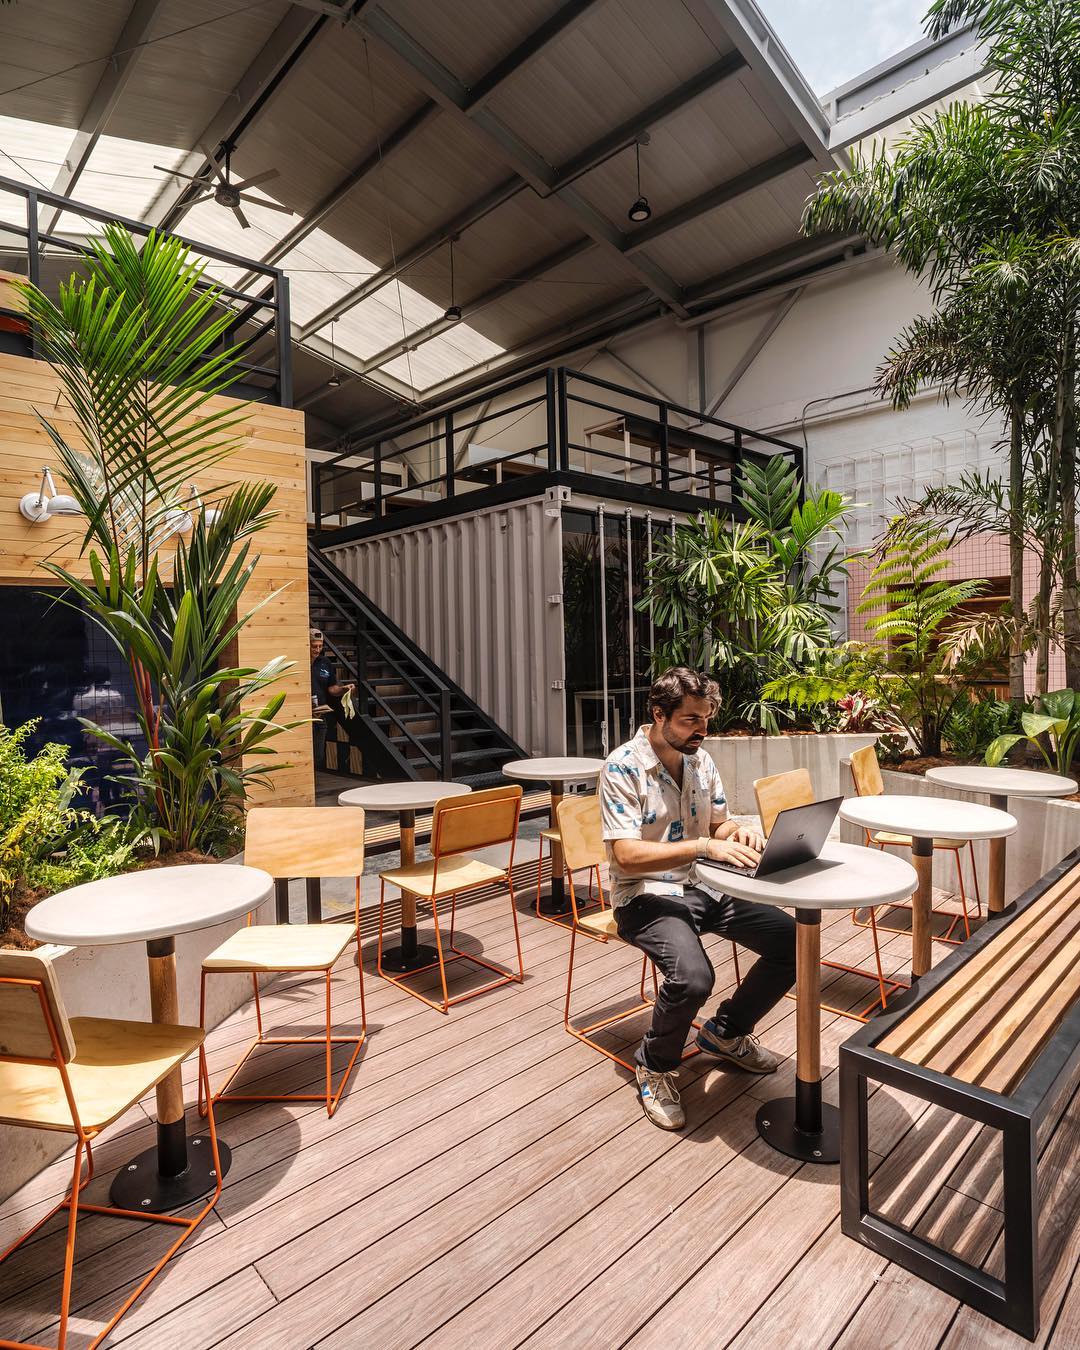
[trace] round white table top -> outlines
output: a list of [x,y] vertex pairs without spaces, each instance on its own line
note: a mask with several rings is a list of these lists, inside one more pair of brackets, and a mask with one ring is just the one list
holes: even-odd
[[913,866],[904,858],[859,845],[827,841],[817,859],[762,878],[740,876],[738,872],[712,867],[704,861],[697,864],[698,877],[713,889],[739,899],[798,909],[860,908],[899,901],[913,895],[919,880]]
[[338,801],[340,805],[358,807],[376,811],[399,812],[430,808],[444,798],[468,794],[472,790],[469,785],[453,782],[410,781],[395,783],[377,783],[346,790],[339,794]]
[[502,773],[508,777],[531,781],[561,782],[597,778],[604,765],[604,760],[586,757],[539,757],[509,762],[502,766]]
[[1001,796],[1034,797],[1050,797],[1067,796],[1077,791],[1077,782],[1070,778],[1047,772],[981,765],[933,767],[925,772],[926,780],[957,789]]
[[965,839],[983,839],[1010,835],[1018,828],[1016,819],[1006,812],[979,804],[939,797],[908,795],[879,795],[845,799],[838,812],[842,819],[874,831],[880,830],[924,838]]
[[251,911],[273,892],[273,879],[261,869],[233,864],[205,864],[146,869],[80,885],[43,899],[27,913],[25,931],[36,940],[74,946],[104,945],[166,937],[213,926]]

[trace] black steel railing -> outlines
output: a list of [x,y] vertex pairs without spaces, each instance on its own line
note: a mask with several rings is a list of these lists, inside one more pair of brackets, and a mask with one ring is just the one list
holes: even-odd
[[[292,403],[292,362],[288,281],[282,270],[170,232],[196,256],[228,265],[257,278],[248,289],[239,289],[209,279],[199,282],[200,289],[214,289],[221,303],[234,313],[219,343],[223,347],[231,347],[235,358],[272,338],[270,358],[238,362],[244,384],[236,393],[289,407]],[[0,176],[0,193],[24,199],[24,224],[0,220],[0,253],[25,259],[27,280],[47,293],[56,279],[50,266],[65,256],[88,256],[92,250],[85,244],[41,227],[41,217],[70,213],[89,223],[118,223],[135,236],[147,237],[153,232],[153,226]],[[36,355],[32,331],[27,336],[29,354]]]
[[495,385],[465,400],[411,417],[353,443],[328,460],[313,464],[313,513],[317,532],[336,539],[414,523],[543,492],[549,485],[562,483],[600,495],[667,506],[675,510],[716,509],[739,515],[736,485],[741,464],[782,453],[802,471],[803,450],[794,444],[579,371],[553,368]]

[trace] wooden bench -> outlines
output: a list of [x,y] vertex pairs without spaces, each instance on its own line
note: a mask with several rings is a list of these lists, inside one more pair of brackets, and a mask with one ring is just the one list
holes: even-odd
[[[1062,1096],[1080,1060],[1080,848],[941,963],[840,1047],[842,1229],[850,1236],[1029,1339],[1038,1334],[1040,1284],[1036,1177],[1038,1128]],[[1001,1132],[1004,1205],[1004,1281],[996,1278],[870,1210],[867,1080],[885,1084]]]

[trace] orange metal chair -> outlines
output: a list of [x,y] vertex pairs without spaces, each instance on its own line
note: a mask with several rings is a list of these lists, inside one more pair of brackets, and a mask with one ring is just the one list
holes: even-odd
[[[808,769],[802,768],[758,779],[754,783],[755,796],[764,834],[768,836],[780,811],[791,807],[810,804],[815,800],[812,782]],[[890,994],[909,987],[907,983],[883,975],[875,913],[871,907],[869,925],[872,929],[875,961],[875,971],[823,959],[820,964],[826,968],[875,980],[878,986],[878,995],[862,1010],[857,1012],[823,1003],[819,1006],[828,1012],[865,1023],[874,1011],[885,1008]]]
[[[572,916],[569,920],[557,915],[543,913],[541,908],[542,892],[542,870],[545,841],[553,851],[554,845],[562,845],[562,830],[560,824],[555,827],[543,829],[540,833],[537,869],[535,916],[546,922],[567,928],[573,927],[577,923],[579,915],[590,908],[604,909],[606,903],[599,881],[598,866],[595,874],[598,894],[597,899],[593,899],[593,873],[590,869],[588,893],[586,903],[579,907],[574,891],[572,874],[565,860],[565,848],[563,849],[564,869],[568,874]],[[556,811],[557,820],[559,814],[557,806]]]
[[[74,1135],[75,1143],[71,1188],[61,1201],[0,1254],[1,1263],[61,1210],[68,1212],[57,1349],[64,1350],[67,1340],[78,1215],[88,1213],[170,1225],[183,1230],[148,1274],[134,1288],[89,1345],[98,1347],[215,1205],[221,1193],[221,1170],[213,1110],[207,1112],[216,1186],[196,1215],[187,1218],[87,1203],[79,1197],[93,1177],[92,1143],[101,1131],[136,1104],[191,1054],[198,1051],[200,1085],[209,1090],[202,1028],[111,1019],[67,1018],[51,963],[38,953],[0,951],[0,1123],[11,1126],[56,1131]],[[0,1339],[0,1347],[30,1344]],[[48,1350],[36,1342],[29,1350]]]
[[[381,883],[378,940],[378,974],[436,1010],[447,1014],[450,1007],[510,982],[523,983],[524,971],[512,878],[513,860],[522,795],[521,785],[511,785],[440,800],[433,809],[430,859],[380,874]],[[457,894],[504,880],[508,890],[518,961],[516,974],[454,945]],[[404,975],[385,971],[382,962],[386,883],[413,894],[418,902],[431,905],[437,960]],[[494,972],[499,978],[451,998],[447,988],[446,965],[461,959]],[[406,984],[407,977],[438,968],[443,999],[436,1001]],[[510,843],[510,858],[505,868],[465,856],[474,850]],[[450,897],[449,958],[445,957],[437,903]]]
[[[935,909],[931,912],[949,917],[952,921],[944,934],[934,940],[957,945],[970,936],[970,919],[961,859],[965,846],[969,849],[976,896],[976,918],[982,918],[981,896],[972,840],[934,839],[933,844],[934,851],[950,852],[955,856],[962,913],[958,915],[946,910]],[[853,752],[850,757],[851,771],[856,794],[860,796],[884,795],[884,786],[875,747],[869,746]],[[889,847],[913,848],[911,836],[890,832],[865,830],[865,844],[882,849]],[[880,923],[879,927],[885,931],[905,933],[911,930]],[[956,938],[952,936],[957,924],[963,922],[964,938]],[[857,911],[852,911],[852,921],[861,926],[867,926],[867,922],[858,918]],[[911,901],[895,902],[891,908],[911,908]]]
[[[355,909],[352,923],[253,925],[250,921],[205,958],[201,971],[200,1020],[205,1026],[206,981],[209,975],[224,973],[251,973],[258,1032],[213,1097],[213,1101],[325,1101],[328,1116],[333,1116],[366,1038],[366,1013],[359,930],[360,882],[364,857],[364,810],[349,807],[291,808],[256,807],[247,812],[244,863],[270,873],[274,878],[351,876],[355,878]],[[257,1046],[313,1043],[311,1036],[274,1036],[264,1034],[258,976],[273,973],[321,973],[325,983],[325,1089],[322,1093],[276,1094],[229,1092],[229,1087]],[[360,1035],[332,1036],[331,987],[332,969],[354,938],[356,942],[361,1016]],[[336,1044],[350,1044],[355,1048],[335,1090],[333,1085],[332,1056]],[[200,1092],[199,1111],[205,1114],[205,1102]]]
[[[575,907],[575,922],[572,927],[564,1012],[564,1025],[569,1033],[632,1072],[635,1065],[591,1038],[593,1034],[652,1007],[658,984],[656,969],[652,969],[653,999],[645,993],[650,963],[643,955],[639,1001],[633,1007],[585,1026],[575,1025],[571,1018],[571,1007],[576,940],[579,934],[604,942],[618,935],[614,912],[608,908],[580,917]],[[607,859],[603,841],[599,801],[595,796],[565,798],[556,809],[570,879],[571,899],[573,905],[573,873],[588,868],[595,872],[597,886],[603,899],[599,866]],[[736,944],[731,942],[737,984],[741,980]],[[683,1058],[688,1059],[698,1052],[694,1047],[684,1053]]]

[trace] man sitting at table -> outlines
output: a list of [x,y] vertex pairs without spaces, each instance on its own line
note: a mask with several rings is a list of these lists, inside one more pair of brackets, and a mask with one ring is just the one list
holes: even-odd
[[696,1043],[700,1050],[742,1070],[761,1074],[775,1072],[780,1060],[752,1035],[755,1024],[782,998],[795,979],[795,922],[780,909],[706,892],[696,884],[696,861],[713,859],[750,867],[758,861],[764,842],[758,830],[729,821],[719,770],[701,744],[720,701],[719,686],[705,675],[679,666],[660,675],[648,695],[649,724],[607,758],[598,786],[611,878],[611,898],[620,937],[645,952],[664,976],[649,1029],[636,1053],[638,1091],[645,1115],[662,1129],[680,1129],[687,1119],[673,1080],[694,1018],[712,991],[715,974],[700,935],[715,932],[758,953],[760,958],[699,1031]]

